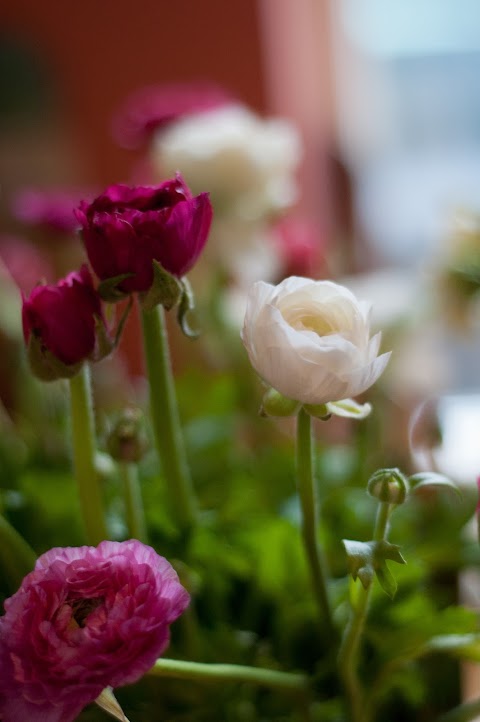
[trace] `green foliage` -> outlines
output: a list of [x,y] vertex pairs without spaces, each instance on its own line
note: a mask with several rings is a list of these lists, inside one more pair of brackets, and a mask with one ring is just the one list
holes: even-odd
[[[295,487],[293,420],[258,417],[263,389],[236,358],[236,374],[217,368],[207,373],[202,361],[192,363],[176,381],[190,467],[200,506],[200,524],[183,547],[170,518],[161,467],[152,449],[140,460],[139,469],[150,543],[173,563],[193,596],[191,618],[175,623],[169,656],[311,673],[316,700],[309,711],[310,721],[345,722],[338,683],[332,676],[326,639],[314,600],[300,532],[300,512]],[[468,491],[452,501],[451,482],[437,475],[409,477],[412,492],[391,518],[390,542],[371,542],[377,503],[365,493],[366,482],[374,469],[398,460],[383,458],[381,445],[375,445],[377,409],[363,422],[340,419],[314,422],[317,441],[315,466],[322,521],[321,538],[333,578],[330,590],[335,620],[341,628],[349,617],[349,571],[366,586],[375,578],[359,667],[374,721],[431,720],[444,709],[431,700],[438,683],[445,691],[445,704],[459,693],[455,673],[445,680],[442,659],[480,661],[480,632],[476,614],[456,604],[456,581],[461,570],[480,561],[479,547],[461,531],[474,512],[475,500]],[[27,403],[20,421],[0,438],[1,496],[4,514],[38,554],[54,546],[84,544],[78,501],[69,461],[68,420],[61,386],[35,388],[35,408]],[[147,678],[132,687],[115,692],[129,719],[192,721],[305,720],[305,713],[290,698],[246,684],[209,685]],[[127,532],[118,475],[107,473],[102,481],[111,538],[125,538]],[[105,716],[93,706],[81,713],[82,722],[100,722]],[[0,591],[3,597],[13,592],[5,574],[1,574]],[[334,431],[352,422],[349,440]],[[395,580],[387,564],[395,561]]]

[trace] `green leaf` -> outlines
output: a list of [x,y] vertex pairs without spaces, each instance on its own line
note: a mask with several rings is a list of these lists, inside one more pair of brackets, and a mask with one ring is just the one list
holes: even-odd
[[393,599],[397,588],[396,582],[386,563],[389,560],[402,564],[406,563],[400,552],[399,547],[383,540],[379,541],[361,542],[349,540],[342,540],[348,557],[350,571],[354,579],[359,578],[364,588],[367,589],[372,581],[375,574],[383,590]]
[[381,587],[390,598],[393,599],[396,593],[397,589],[397,583],[386,563],[383,563],[376,568],[376,575]]
[[415,491],[421,488],[432,487],[444,487],[453,491],[460,497],[462,497],[462,493],[458,486],[449,478],[441,474],[434,472],[421,472],[410,476],[408,480],[412,491]]
[[343,400],[334,402],[330,402],[325,405],[329,414],[335,415],[340,417],[351,418],[358,420],[364,419],[370,414],[372,407],[369,403],[359,404],[352,399],[345,399]]

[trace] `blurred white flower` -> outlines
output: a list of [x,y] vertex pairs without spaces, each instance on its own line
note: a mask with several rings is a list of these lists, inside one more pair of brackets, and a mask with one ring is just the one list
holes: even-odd
[[287,397],[309,404],[322,404],[358,395],[370,387],[385,369],[390,353],[379,356],[380,333],[370,338],[369,305],[358,301],[348,289],[329,281],[318,281],[297,277],[289,277],[276,286],[260,282],[253,285],[249,294],[242,338],[253,367],[264,381]]
[[152,160],[154,168],[163,177],[180,169],[194,194],[208,189],[217,214],[227,214],[250,220],[258,219],[278,212],[292,205],[298,194],[294,174],[301,156],[301,142],[297,130],[287,121],[280,119],[263,120],[241,105],[232,103],[205,112],[188,115],[159,130],[153,139]]

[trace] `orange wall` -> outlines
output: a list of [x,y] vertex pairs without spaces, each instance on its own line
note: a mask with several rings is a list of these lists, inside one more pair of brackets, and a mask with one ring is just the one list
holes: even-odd
[[67,123],[72,129],[76,145],[86,162],[86,181],[101,185],[128,177],[133,157],[130,152],[116,148],[110,136],[109,126],[111,115],[126,95],[140,86],[154,83],[198,80],[210,80],[225,86],[258,110],[264,110],[264,91],[256,7],[256,0],[93,0],[16,0],[7,4],[0,10],[1,29],[36,50],[38,56],[49,64],[56,80],[61,98],[64,102]]

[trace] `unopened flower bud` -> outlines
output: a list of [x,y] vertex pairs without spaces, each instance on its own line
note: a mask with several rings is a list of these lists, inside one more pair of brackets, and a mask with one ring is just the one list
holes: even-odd
[[136,463],[141,459],[147,448],[147,441],[143,425],[143,415],[140,409],[134,408],[126,408],[123,413],[114,426],[108,437],[107,444],[108,452],[115,460],[128,463]]
[[286,397],[271,387],[264,395],[260,409],[260,415],[265,416],[284,417],[296,415],[300,407],[300,403],[292,399]]
[[397,505],[402,504],[405,500],[407,495],[408,489],[406,477],[396,468],[382,469],[375,472],[368,481],[367,490],[370,495],[376,498],[380,501]]

